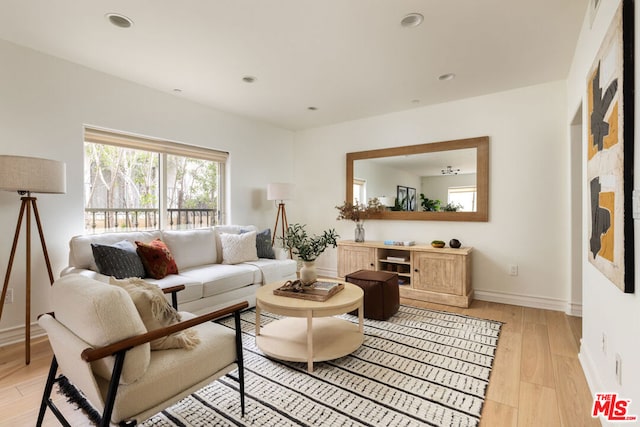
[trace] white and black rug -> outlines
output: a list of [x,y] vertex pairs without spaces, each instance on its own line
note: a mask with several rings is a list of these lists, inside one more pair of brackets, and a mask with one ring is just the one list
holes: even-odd
[[[314,364],[314,373],[308,374],[305,363],[282,362],[266,358],[255,345],[255,310],[246,311],[242,316],[245,370],[246,412],[244,419],[240,417],[237,371],[231,373],[144,422],[143,426],[421,426],[478,426],[501,326],[498,322],[444,312],[401,306],[399,312],[387,321],[365,320],[365,343],[352,354],[336,360]],[[280,317],[263,312],[261,324],[265,324]],[[357,323],[357,317],[344,315],[345,319]],[[221,322],[233,328],[232,318]]]

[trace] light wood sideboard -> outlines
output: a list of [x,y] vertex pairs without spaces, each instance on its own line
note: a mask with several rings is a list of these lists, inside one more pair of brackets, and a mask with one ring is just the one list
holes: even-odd
[[338,242],[338,275],[342,280],[348,274],[362,269],[394,272],[398,273],[400,297],[468,308],[473,298],[473,290],[471,278],[472,247],[463,247],[458,249],[448,248],[434,248],[429,245],[402,246],[385,244],[381,241],[357,242],[345,240]]

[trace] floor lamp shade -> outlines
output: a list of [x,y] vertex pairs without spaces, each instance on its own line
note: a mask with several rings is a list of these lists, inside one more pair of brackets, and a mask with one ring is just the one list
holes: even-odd
[[10,191],[41,193],[52,193],[61,194],[66,193],[66,167],[65,163],[53,160],[39,158],[7,155],[0,155],[0,189]]
[[267,200],[288,200],[292,199],[294,186],[293,184],[285,183],[269,183],[267,189]]
[[21,200],[22,201],[11,251],[0,298],[0,319],[2,313],[23,221],[26,220],[25,230],[26,234],[25,244],[26,250],[25,285],[25,363],[30,364],[31,284],[31,216],[35,219],[46,265],[50,283],[52,286],[54,279],[37,206],[37,198],[32,196],[31,193],[46,193],[59,194],[66,193],[66,167],[64,163],[57,161],[31,157],[0,155],[0,190],[15,191],[22,195]]

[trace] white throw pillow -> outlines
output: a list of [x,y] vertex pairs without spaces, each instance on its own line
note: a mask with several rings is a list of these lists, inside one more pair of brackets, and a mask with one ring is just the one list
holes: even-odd
[[254,261],[258,260],[256,245],[256,231],[252,231],[247,233],[237,234],[220,233],[220,235],[222,250],[222,264],[236,264],[249,261]]

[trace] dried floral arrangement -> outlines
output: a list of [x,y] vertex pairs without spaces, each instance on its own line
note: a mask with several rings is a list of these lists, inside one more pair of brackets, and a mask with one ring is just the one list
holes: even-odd
[[336,206],[339,212],[337,219],[340,220],[344,219],[359,222],[363,221],[368,218],[373,214],[383,211],[384,207],[377,198],[374,198],[369,200],[367,204],[357,203],[344,202],[341,206]]

